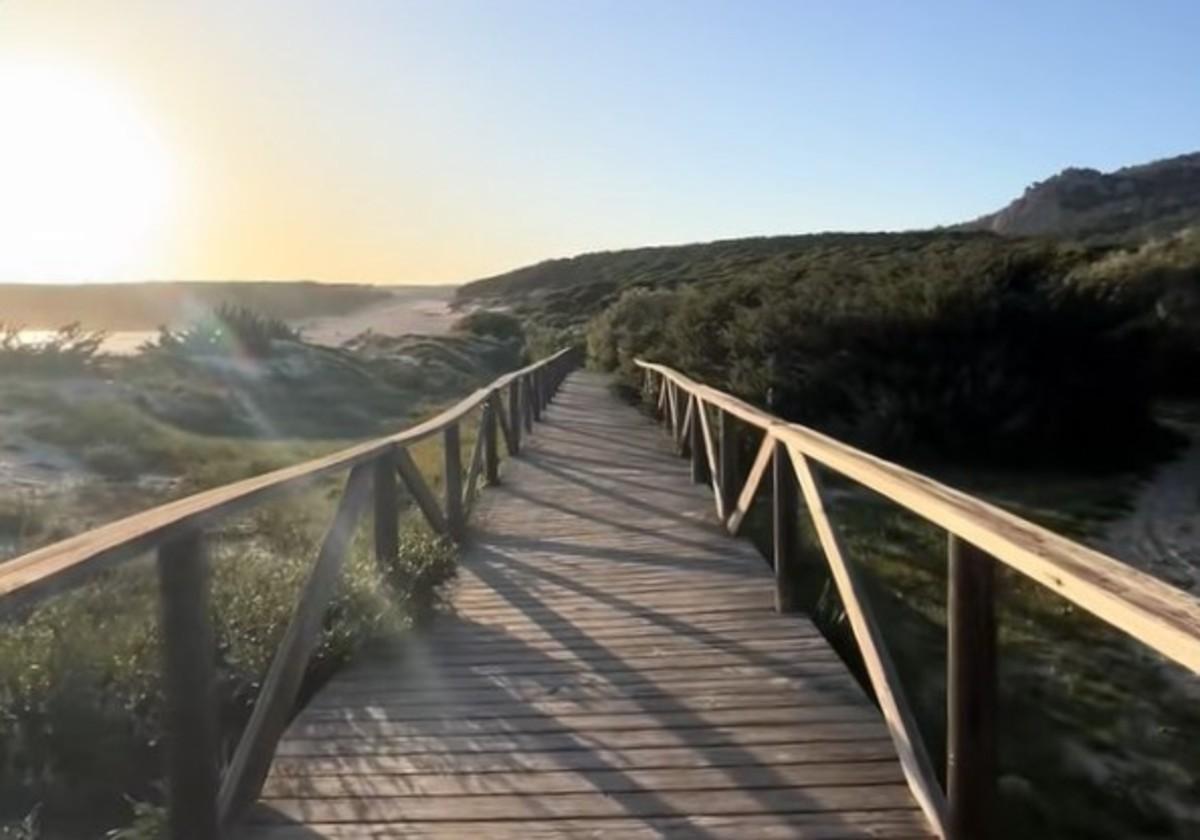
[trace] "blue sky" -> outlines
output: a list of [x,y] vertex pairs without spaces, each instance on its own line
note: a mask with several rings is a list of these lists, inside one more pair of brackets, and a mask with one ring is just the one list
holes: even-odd
[[284,277],[401,282],[464,280],[539,259],[598,249],[737,236],[826,230],[905,229],[959,221],[996,209],[1032,182],[1071,164],[1108,169],[1200,147],[1200,2],[1029,2],[531,2],[249,2],[235,4],[10,0],[0,5],[0,54],[67,64],[128,96],[171,162],[171,212],[113,268],[97,267],[91,276]]

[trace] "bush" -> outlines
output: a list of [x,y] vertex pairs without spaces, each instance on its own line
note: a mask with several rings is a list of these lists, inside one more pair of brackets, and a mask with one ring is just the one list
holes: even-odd
[[631,360],[638,354],[652,356],[698,379],[861,446],[894,454],[1061,461],[1094,457],[1098,447],[1142,439],[1150,428],[1145,335],[1129,328],[1139,308],[1063,280],[1071,260],[1052,247],[1031,246],[1020,252],[975,255],[969,272],[925,258],[913,266],[894,262],[873,270],[840,265],[790,278],[743,277],[737,280],[693,285],[676,292],[630,290],[589,325],[589,350],[596,363],[629,379],[637,375]]
[[453,331],[472,335],[490,337],[498,340],[524,343],[525,331],[521,320],[511,314],[493,310],[479,310],[463,316],[454,323]]
[[281,319],[263,315],[243,306],[222,304],[180,330],[160,326],[158,338],[143,348],[144,353],[162,353],[180,357],[227,356],[244,356],[252,358],[265,358],[271,356],[274,341],[300,341],[301,334]]
[[105,337],[104,332],[84,330],[78,323],[68,324],[41,341],[31,342],[24,339],[22,328],[0,324],[0,373],[10,374],[44,376],[63,376],[84,374],[93,369],[97,363],[100,349]]

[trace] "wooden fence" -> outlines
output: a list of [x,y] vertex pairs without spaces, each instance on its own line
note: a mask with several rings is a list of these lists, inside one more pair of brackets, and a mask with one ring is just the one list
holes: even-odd
[[[696,382],[663,365],[640,361],[647,396],[656,402],[658,414],[670,428],[679,451],[690,456],[693,481],[712,485],[717,514],[731,534],[737,534],[764,479],[770,469],[777,608],[795,610],[796,580],[802,570],[797,541],[798,500],[802,495],[911,790],[939,836],[975,840],[989,836],[996,770],[996,629],[994,605],[995,562],[1004,563],[1189,669],[1200,674],[1200,600],[1124,564],[963,493],[802,426],[788,423],[727,394]],[[848,563],[814,464],[819,464],[895,502],[948,532],[947,767],[943,793],[854,566]],[[737,423],[762,433],[761,444],[741,486]]]
[[[500,378],[435,417],[400,433],[367,442],[311,461],[193,495],[81,534],[0,565],[0,609],[9,613],[84,582],[102,570],[156,549],[160,591],[168,747],[167,770],[170,836],[175,840],[213,840],[258,796],[279,739],[293,711],[308,661],[319,638],[326,605],[333,594],[351,537],[368,500],[373,497],[375,555],[383,566],[391,566],[398,552],[398,476],[435,531],[460,541],[481,480],[494,483],[498,476],[500,434],[513,455],[577,359],[575,350],[564,351]],[[279,647],[275,653],[245,729],[228,765],[220,768],[214,681],[214,642],[210,619],[205,533],[238,512],[302,488],[318,478],[346,470],[350,471],[333,518]],[[407,448],[439,433],[444,443],[443,500],[441,504],[419,471]],[[476,411],[481,412],[479,433],[464,472],[459,427]]]

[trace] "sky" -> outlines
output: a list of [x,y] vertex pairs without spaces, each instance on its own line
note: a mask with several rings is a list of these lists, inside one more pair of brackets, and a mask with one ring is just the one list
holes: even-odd
[[702,0],[193,1],[189,0],[0,0],[0,281],[82,281],[158,279],[297,279],[404,284],[461,282],[552,257],[632,246],[827,230],[898,230],[958,222],[997,209],[1029,185],[1071,164],[1106,169],[1200,149],[1200,2],[881,0],[706,2]]

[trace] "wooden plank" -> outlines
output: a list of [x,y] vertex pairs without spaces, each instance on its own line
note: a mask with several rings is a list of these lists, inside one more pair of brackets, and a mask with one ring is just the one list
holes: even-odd
[[717,518],[724,521],[726,517],[726,508],[721,485],[720,468],[717,458],[714,435],[710,425],[707,409],[702,402],[697,402],[697,412],[700,422],[700,426],[704,459],[707,469],[705,474],[702,470],[702,475],[711,486],[713,495]]
[[218,739],[215,685],[215,644],[210,618],[210,574],[202,538],[195,534],[164,544],[158,553],[167,743],[168,834],[171,840],[209,840],[218,834]]
[[443,428],[443,481],[444,497],[443,502],[448,535],[455,540],[462,540],[465,532],[465,513],[463,507],[461,448],[459,426],[455,422]]
[[861,702],[866,698],[855,682],[844,680],[809,686],[762,686],[755,692],[733,685],[725,691],[703,691],[692,694],[627,697],[523,699],[508,697],[501,691],[443,698],[439,704],[432,691],[412,703],[388,702],[386,695],[375,698],[340,698],[336,691],[325,696],[323,706],[307,708],[303,719],[307,723],[326,721],[398,721],[495,719],[517,721],[532,717],[570,720],[587,715],[615,715],[689,711],[700,713],[731,711],[747,712],[762,709],[790,708],[800,704],[819,704],[837,700]]
[[396,460],[393,452],[389,451],[379,456],[373,463],[374,511],[374,544],[376,563],[381,573],[385,574],[396,567],[399,559],[399,504],[397,486]]
[[[504,428],[503,407],[499,392],[494,392],[484,409],[482,434],[485,439],[484,443],[486,464],[485,479],[489,486],[499,484],[499,467],[500,455],[498,446],[497,427]],[[507,429],[503,434],[507,438]]]
[[202,492],[133,515],[10,560],[0,566],[0,610],[14,610],[54,592],[67,590],[108,566],[131,559],[176,536],[205,530],[227,517],[282,494],[293,493],[316,480],[376,458],[385,451],[412,444],[433,435],[479,406],[493,389],[504,386],[531,370],[569,356],[566,348],[555,355],[501,377],[436,416],[396,434],[373,440],[309,461]]
[[485,442],[486,437],[484,431],[487,421],[488,410],[485,405],[484,415],[481,421],[481,428],[477,434],[463,487],[462,503],[464,522],[469,518],[478,490],[478,481],[482,470]]
[[727,521],[735,505],[738,492],[738,480],[741,466],[737,425],[733,417],[718,408],[718,439],[719,469],[715,471],[719,477],[719,491],[722,504],[720,518]]
[[[692,428],[695,412],[695,398],[689,394],[686,400],[686,408],[684,412],[678,435],[677,448],[683,456],[689,456],[692,451],[691,442]],[[695,478],[693,473],[693,483]]]
[[438,534],[448,534],[448,524],[432,491],[426,483],[414,461],[406,449],[399,448],[394,451],[393,456],[398,472],[414,501],[422,512],[433,531]]
[[435,821],[468,816],[474,820],[500,821],[536,817],[546,818],[661,817],[681,814],[715,816],[762,813],[764,806],[775,813],[802,813],[874,808],[889,809],[906,807],[911,801],[904,785],[882,785],[807,787],[797,790],[786,789],[686,791],[665,790],[608,796],[602,793],[543,796],[531,801],[528,797],[482,795],[455,797],[455,809],[447,809],[445,801],[419,797],[391,798],[268,799],[265,803],[283,817],[321,822],[351,822],[400,820]]
[[347,548],[370,489],[370,472],[363,464],[351,471],[332,523],[321,546],[318,556],[260,690],[253,710],[224,777],[219,796],[220,821],[226,825],[255,799],[267,774],[273,754],[293,709],[311,653],[319,639],[325,609],[337,583]]
[[522,394],[521,399],[521,405],[523,412],[523,420],[526,433],[532,433],[534,422],[534,398],[531,379],[527,376],[524,376],[519,379]]
[[316,797],[320,798],[497,795],[536,796],[570,793],[592,793],[600,789],[608,794],[656,790],[706,790],[822,786],[838,785],[903,784],[904,780],[898,765],[890,760],[853,763],[816,763],[789,765],[748,765],[731,772],[726,768],[599,770],[587,775],[569,771],[513,772],[472,775],[464,774],[388,774],[372,773],[334,774],[303,778],[285,775],[273,778],[263,792],[267,798]]
[[822,489],[817,476],[802,453],[792,452],[794,469],[848,618],[873,689],[897,749],[901,764],[918,803],[939,837],[947,837],[946,803],[926,751],[914,716],[903,693],[896,670],[887,651],[883,637],[855,570],[846,561],[839,539],[826,510]]
[[[908,838],[929,837],[918,814],[900,809],[879,809],[867,811],[839,811],[831,813],[798,813],[777,815],[699,816],[674,816],[658,818],[556,819],[530,819],[487,823],[487,839],[491,840],[579,840],[583,838],[613,837],[628,840],[691,840],[698,837],[708,840],[861,840],[868,837]],[[446,820],[427,822],[402,820],[394,822],[364,823],[360,822],[315,824],[321,836],[338,840],[458,840],[479,835],[480,823],[476,821]],[[249,840],[313,840],[313,832],[295,825],[283,823],[261,823],[250,827],[245,837]]]
[[997,667],[996,656],[997,638],[994,589],[994,561],[988,555],[951,535],[949,539],[947,628],[948,634],[947,669],[947,791],[949,831],[952,837],[968,837],[986,840],[994,835],[993,816],[997,768],[996,741]]
[[868,722],[877,720],[877,712],[864,704],[815,704],[805,706],[707,711],[662,711],[651,714],[638,713],[575,715],[566,720],[535,714],[515,715],[500,719],[494,717],[470,719],[455,718],[441,719],[420,718],[416,720],[305,720],[290,729],[289,740],[345,740],[437,735],[491,735],[561,733],[589,733],[655,729],[676,730],[717,727],[781,725],[813,723]]
[[744,519],[753,503],[756,494],[763,478],[772,462],[774,452],[775,440],[768,431],[764,437],[746,480],[738,497],[736,506],[729,516],[726,528],[731,535],[737,535],[740,531]]
[[743,747],[721,746],[698,748],[677,745],[661,748],[634,747],[625,749],[583,749],[550,753],[481,752],[458,754],[450,762],[436,753],[371,756],[339,756],[279,757],[273,770],[277,776],[305,776],[381,774],[400,775],[436,773],[446,775],[476,775],[565,771],[589,773],[606,770],[658,770],[720,768],[755,766],[766,767],[830,762],[889,763],[896,767],[894,747],[886,736],[875,739],[817,742],[799,744],[757,745],[749,752]]
[[508,426],[510,434],[510,455],[515,456],[519,454],[522,431],[521,389],[519,379],[514,379],[509,386],[509,421]]
[[772,529],[773,560],[775,576],[775,609],[782,614],[798,611],[799,553],[797,522],[798,510],[795,473],[786,447],[782,442],[776,441],[773,454]]

